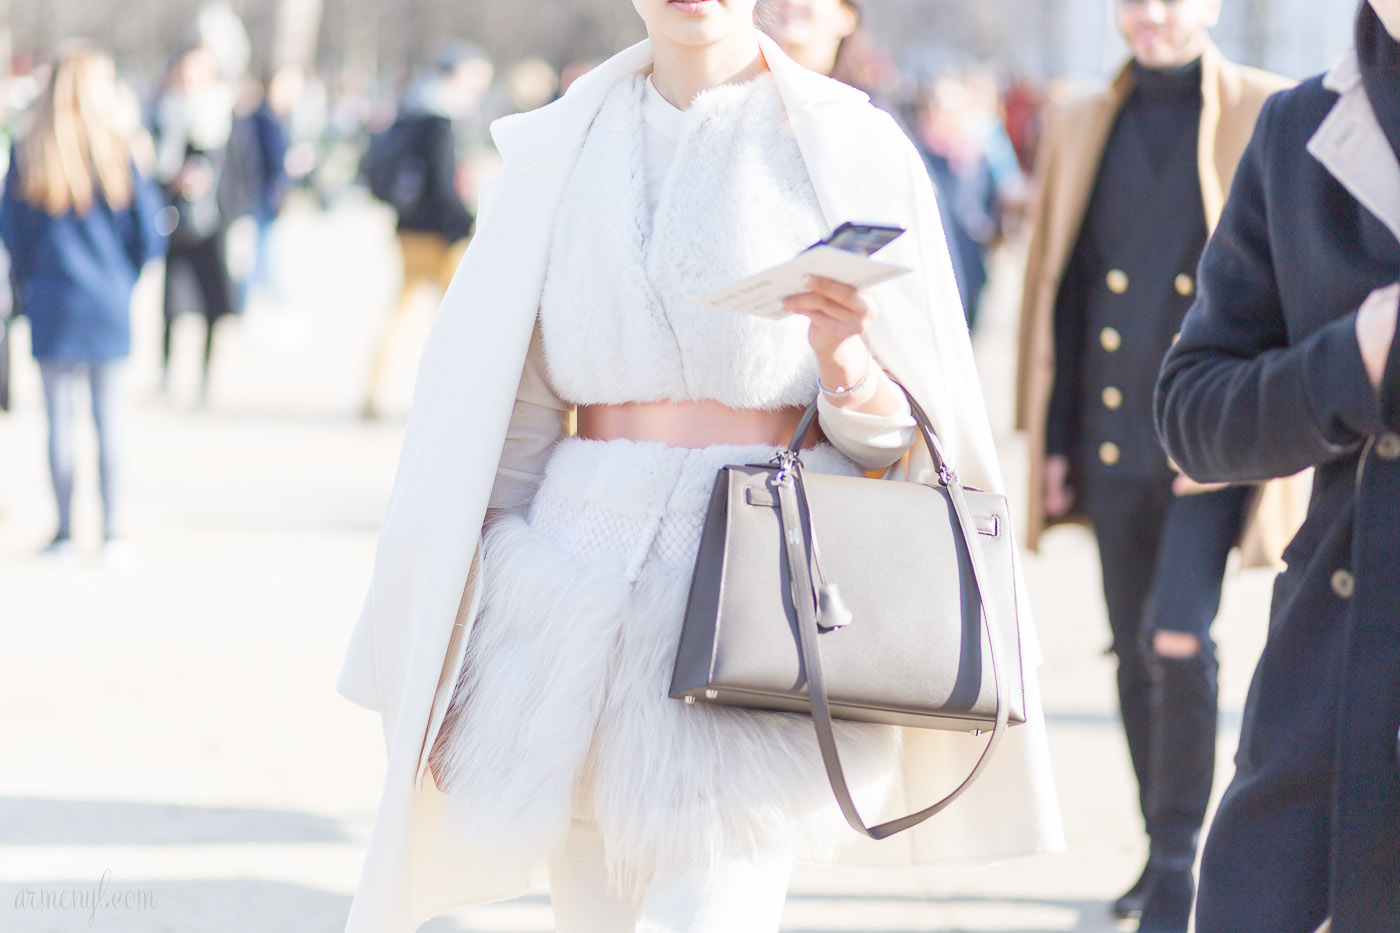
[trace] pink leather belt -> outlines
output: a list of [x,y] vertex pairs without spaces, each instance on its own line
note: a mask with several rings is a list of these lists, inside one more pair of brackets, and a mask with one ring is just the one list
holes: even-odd
[[[577,407],[577,435],[582,438],[604,440],[623,439],[660,442],[676,447],[697,448],[720,444],[786,446],[806,409],[797,406],[774,410],[737,410],[713,401],[687,402],[664,402],[581,406]],[[812,431],[804,443],[804,448],[813,446],[820,440],[819,431]]]

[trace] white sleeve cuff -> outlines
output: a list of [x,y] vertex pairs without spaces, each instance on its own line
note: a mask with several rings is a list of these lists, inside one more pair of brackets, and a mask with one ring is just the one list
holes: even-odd
[[823,432],[831,443],[863,469],[868,470],[882,470],[899,460],[916,439],[917,426],[906,400],[901,394],[899,401],[899,410],[890,415],[874,415],[842,408],[830,402],[824,394],[820,394],[818,400],[818,415]]

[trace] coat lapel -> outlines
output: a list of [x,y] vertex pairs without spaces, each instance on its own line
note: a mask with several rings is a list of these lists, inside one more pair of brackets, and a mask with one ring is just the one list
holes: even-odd
[[1056,245],[1056,253],[1047,257],[1047,268],[1063,271],[1067,267],[1071,254],[1077,242],[1097,180],[1105,150],[1118,117],[1134,88],[1131,66],[1125,66],[1117,76],[1099,104],[1086,116],[1083,127],[1074,127],[1075,152],[1059,153],[1070,161],[1063,171],[1063,196],[1066,209],[1051,218],[1056,225],[1047,242]]
[[[781,97],[808,175],[817,194],[824,218],[830,227],[855,217],[848,215],[855,205],[861,205],[868,213],[870,200],[862,196],[867,186],[868,176],[851,172],[852,166],[843,160],[830,158],[849,144],[848,136],[841,132],[842,127],[820,119],[822,109],[835,104],[864,102],[869,99],[863,92],[812,72],[794,63],[771,38],[759,33],[760,46]],[[861,216],[860,220],[873,222],[880,219]]]
[[537,110],[502,117],[491,124],[491,135],[503,162],[505,172],[527,170],[553,157],[576,155],[591,124],[603,101],[618,81],[629,75],[648,70],[652,60],[649,40],[643,40],[622,51],[577,79],[560,99]]
[[1367,98],[1355,53],[1351,53],[1326,76],[1324,85],[1341,96],[1308,144],[1308,151],[1365,207],[1381,220],[1396,238],[1400,241],[1400,165]]
[[1197,165],[1203,204],[1208,230],[1214,230],[1223,211],[1226,196],[1220,163],[1221,154],[1218,145],[1223,100],[1232,96],[1222,85],[1231,76],[1226,69],[1223,56],[1213,44],[1208,46],[1202,57],[1202,107],[1198,138]]

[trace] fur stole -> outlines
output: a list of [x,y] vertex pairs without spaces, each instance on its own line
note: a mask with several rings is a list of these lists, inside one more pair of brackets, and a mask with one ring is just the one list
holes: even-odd
[[806,338],[807,321],[799,316],[776,322],[697,305],[695,299],[734,281],[784,261],[827,234],[825,221],[772,78],[766,74],[743,85],[723,85],[700,94],[685,113],[682,132],[653,217],[646,207],[646,126],[642,111],[646,76],[621,81],[610,93],[591,126],[557,216],[540,313],[547,372],[558,396],[572,403],[612,404],[667,400],[714,400],[737,409],[769,409],[810,403],[815,391],[817,364]]
[[[667,697],[698,544],[715,472],[722,464],[765,458],[769,447],[722,446],[686,450],[648,442],[568,440],[559,444],[527,515],[507,511],[488,527],[483,550],[483,599],[454,695],[431,758],[448,800],[440,827],[444,840],[479,872],[513,865],[518,875],[563,846],[572,818],[592,819],[603,835],[605,868],[613,891],[636,903],[651,886],[683,870],[774,853],[827,862],[853,837],[829,788],[810,717],[683,702]],[[842,762],[862,813],[878,813],[896,781],[901,733],[894,727],[839,721],[835,725]],[[830,446],[818,446],[804,455],[811,469],[853,476],[859,469]]]

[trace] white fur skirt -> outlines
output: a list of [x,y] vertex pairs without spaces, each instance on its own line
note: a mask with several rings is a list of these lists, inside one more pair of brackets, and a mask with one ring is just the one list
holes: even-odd
[[[607,874],[616,893],[635,899],[653,884],[681,870],[766,852],[788,853],[803,861],[828,861],[856,835],[841,816],[827,781],[810,719],[800,715],[685,703],[667,695],[704,516],[717,470],[728,463],[766,463],[775,452],[767,446],[670,447],[661,443],[567,439],[559,443],[527,512],[499,515],[483,537],[483,598],[434,756],[434,772],[447,796],[446,832],[483,858],[536,863],[561,849],[572,819],[593,820],[603,836]],[[836,724],[842,762],[862,813],[876,814],[897,779],[900,731],[893,727],[843,722]],[[808,470],[855,475],[859,468],[832,447],[823,445],[803,453]]]

